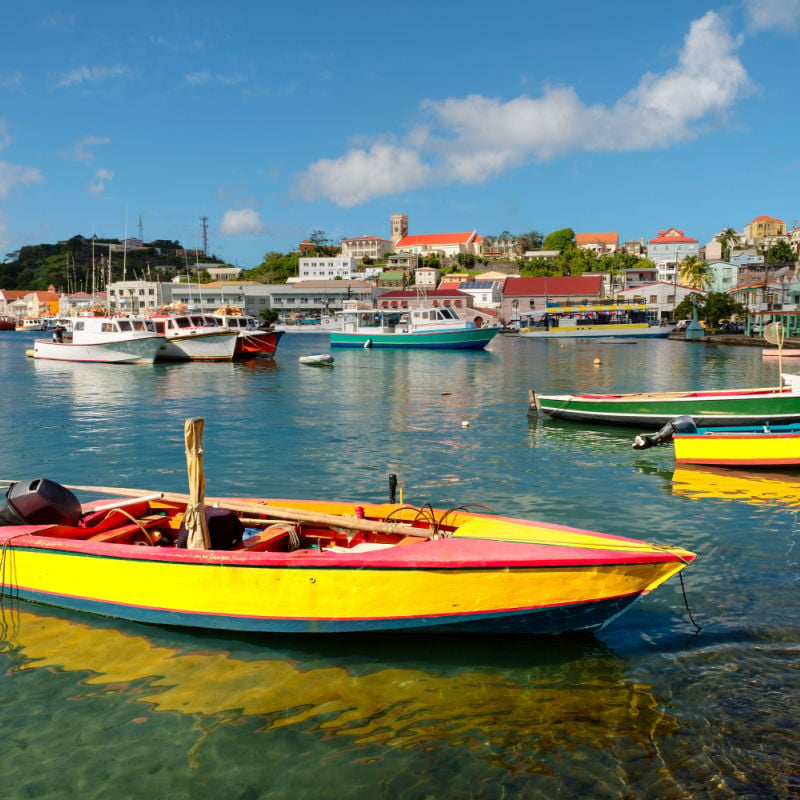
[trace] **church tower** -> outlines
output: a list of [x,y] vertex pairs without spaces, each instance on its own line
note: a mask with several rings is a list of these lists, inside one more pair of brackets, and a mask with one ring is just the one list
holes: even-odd
[[396,245],[399,240],[408,234],[408,217],[404,214],[393,214],[391,217],[391,240],[393,245]]

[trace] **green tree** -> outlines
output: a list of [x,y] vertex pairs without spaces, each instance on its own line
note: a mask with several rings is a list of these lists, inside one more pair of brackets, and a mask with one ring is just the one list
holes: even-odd
[[774,243],[768,250],[766,254],[766,259],[770,264],[781,263],[795,263],[798,257],[798,253],[794,252],[788,242],[780,240]]
[[713,282],[714,276],[710,266],[697,256],[689,255],[680,262],[679,267],[679,275],[682,285],[700,289],[707,289]]
[[722,260],[727,261],[729,260],[732,246],[732,244],[738,240],[738,233],[735,229],[728,227],[721,232],[716,238],[716,241],[722,245]]
[[746,307],[732,298],[729,294],[722,292],[710,292],[706,295],[694,292],[684,299],[674,310],[675,319],[685,319],[692,316],[694,308],[697,308],[698,317],[704,320],[709,327],[716,327],[721,319],[729,319],[735,317],[741,319],[745,319],[748,313]]
[[573,229],[568,228],[557,230],[552,232],[545,237],[542,247],[546,250],[557,250],[563,253],[570,245],[574,244],[574,240],[575,234]]

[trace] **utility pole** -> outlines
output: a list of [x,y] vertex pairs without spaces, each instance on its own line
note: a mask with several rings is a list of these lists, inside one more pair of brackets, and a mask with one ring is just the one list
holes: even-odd
[[207,227],[208,219],[205,215],[200,218],[202,224],[203,238],[203,252],[204,256],[207,256]]

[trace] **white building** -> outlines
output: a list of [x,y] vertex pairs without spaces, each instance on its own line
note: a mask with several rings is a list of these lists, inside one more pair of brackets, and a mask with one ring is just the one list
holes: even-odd
[[666,283],[675,283],[679,263],[690,256],[699,256],[699,244],[697,239],[685,236],[684,231],[672,228],[659,232],[658,236],[648,241],[648,258],[656,264],[658,281]]
[[644,302],[647,308],[648,316],[652,319],[672,319],[675,307],[679,304],[689,295],[693,293],[706,294],[703,291],[671,283],[657,282],[622,290],[617,295],[617,300],[623,302]]
[[365,258],[373,260],[383,260],[388,253],[392,252],[393,248],[393,241],[373,236],[364,236],[341,240],[341,252],[342,256],[361,261]]
[[356,274],[356,259],[349,256],[326,256],[304,257],[299,259],[299,277],[301,281],[316,280],[350,280]]

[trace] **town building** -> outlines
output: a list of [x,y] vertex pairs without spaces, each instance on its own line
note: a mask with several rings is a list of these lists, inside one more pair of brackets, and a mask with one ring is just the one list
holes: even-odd
[[765,243],[772,244],[776,241],[786,238],[786,226],[784,221],[779,219],[768,216],[758,216],[745,227],[744,231],[747,241],[754,244]]
[[395,251],[413,253],[423,257],[435,255],[445,259],[454,258],[460,254],[468,254],[480,256],[482,252],[483,238],[478,235],[476,231],[469,232],[438,234],[405,235],[395,243]]
[[357,262],[354,257],[343,255],[339,256],[325,256],[303,257],[299,258],[299,281],[318,280],[348,280],[352,279],[357,268]]
[[442,281],[439,286],[439,290],[444,291],[457,290],[473,297],[473,306],[499,310],[502,302],[502,283],[492,280],[474,279],[461,282]]
[[615,299],[619,302],[642,303],[646,305],[647,315],[650,320],[672,320],[676,306],[692,293],[706,294],[700,290],[689,287],[662,282],[655,282],[620,291]]
[[394,249],[393,241],[374,236],[362,236],[360,237],[350,238],[341,240],[341,251],[342,257],[348,257],[353,259],[358,262],[366,259],[375,261],[385,259],[386,255]]
[[606,232],[604,233],[575,233],[575,240],[576,246],[582,249],[589,250],[598,255],[602,255],[611,254],[617,251],[619,243],[619,235],[615,232]]
[[545,309],[548,302],[557,302],[563,304],[585,304],[595,302],[603,298],[602,285],[602,275],[591,274],[574,277],[509,277],[505,282],[500,311],[500,322],[508,327],[519,327],[520,320],[529,316],[531,312]]
[[685,235],[684,231],[674,228],[670,228],[659,232],[658,236],[648,241],[648,258],[655,263],[657,269],[658,281],[668,283],[676,283],[680,262],[690,256],[699,257],[699,245],[698,240]]

